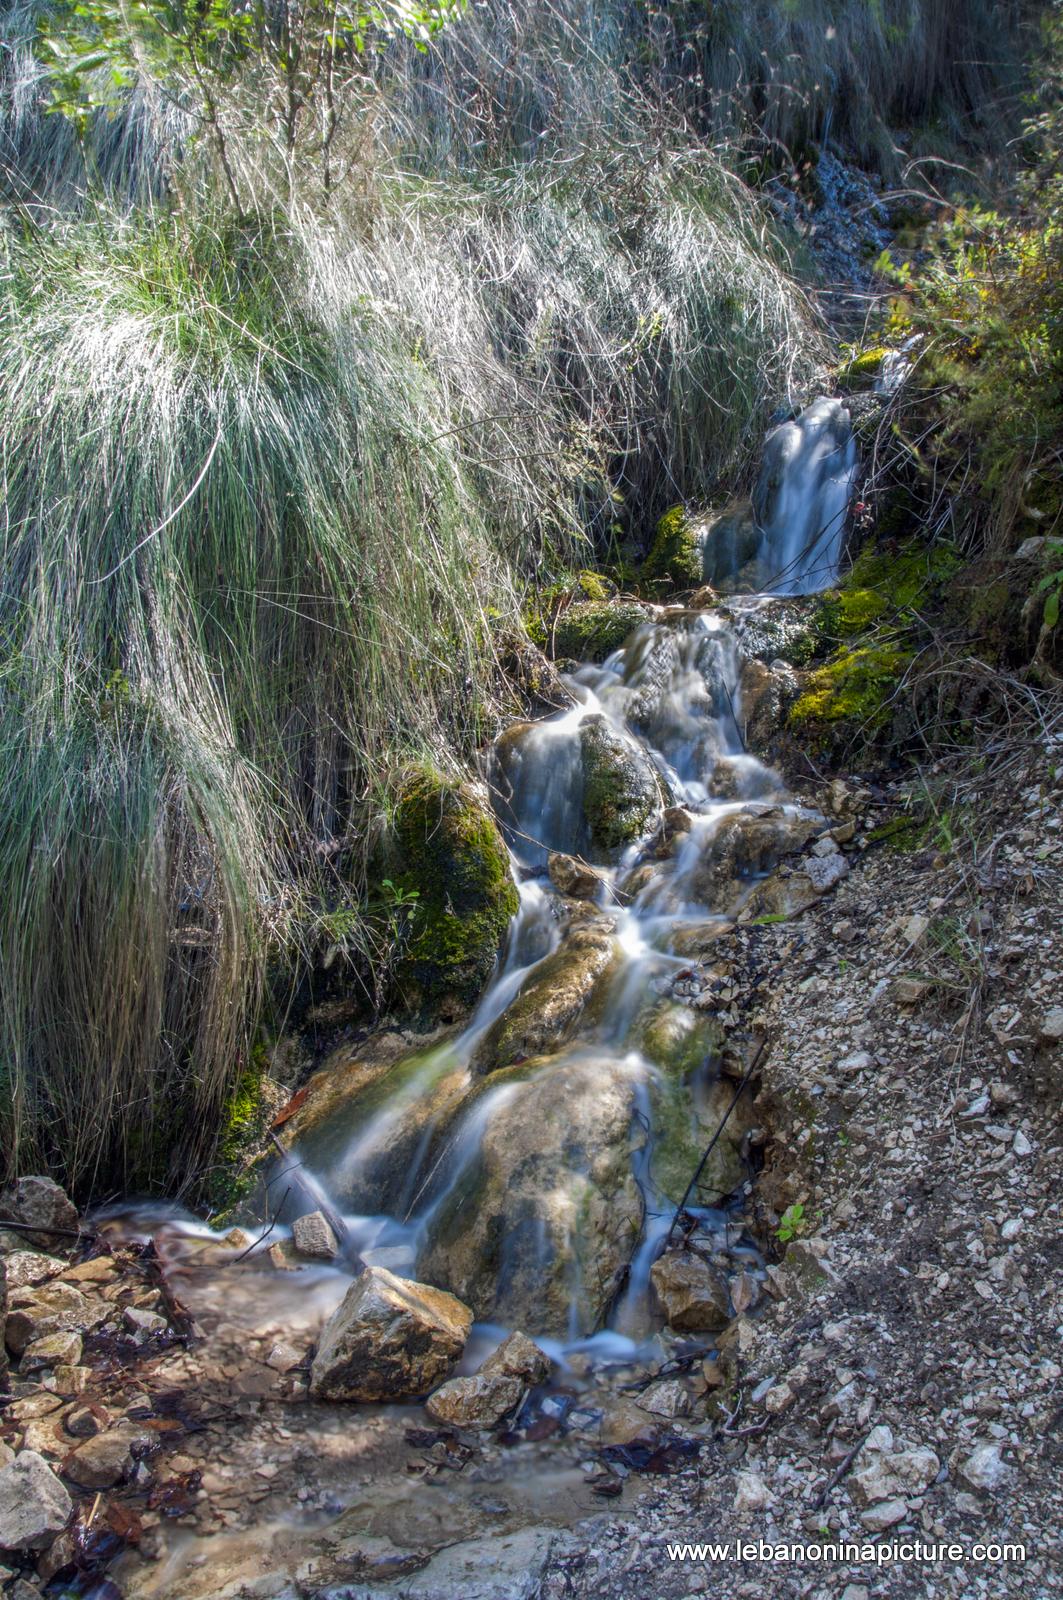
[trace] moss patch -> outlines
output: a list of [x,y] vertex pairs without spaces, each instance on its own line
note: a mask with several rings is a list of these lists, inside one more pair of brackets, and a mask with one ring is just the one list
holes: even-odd
[[859,352],[840,365],[837,371],[837,383],[842,389],[852,391],[866,390],[872,388],[880,373],[887,351],[886,347],[876,346]]
[[394,819],[392,845],[396,862],[390,875],[400,892],[418,895],[416,916],[411,921],[406,945],[396,964],[396,983],[402,1002],[413,1010],[471,1008],[493,971],[498,950],[519,901],[509,870],[508,855],[494,818],[467,787],[430,769],[416,769],[403,783]]
[[897,644],[889,643],[841,651],[835,659],[813,672],[804,691],[790,711],[788,729],[824,751],[852,741],[868,744],[892,722],[891,696],[906,665],[911,661],[913,653]]
[[694,588],[703,582],[703,559],[697,544],[694,525],[681,504],[666,512],[658,522],[653,543],[641,573],[641,579],[644,584],[655,587],[667,582],[677,588]]
[[553,630],[553,653],[556,658],[572,658],[576,660],[600,662],[621,647],[630,634],[647,620],[647,612],[633,603],[588,602],[568,607],[562,614]]

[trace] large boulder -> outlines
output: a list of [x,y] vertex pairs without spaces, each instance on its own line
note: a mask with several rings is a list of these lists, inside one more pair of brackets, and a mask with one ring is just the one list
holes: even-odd
[[73,1503],[68,1492],[42,1456],[31,1450],[23,1450],[0,1473],[0,1549],[7,1551],[35,1551],[47,1548],[63,1530],[73,1510]]
[[[707,1146],[719,1128],[733,1097],[733,1086],[721,1081],[719,1060],[726,1036],[720,1024],[708,1015],[671,1001],[663,1001],[649,1013],[638,1031],[643,1054],[658,1068],[649,1085],[652,1132],[648,1166],[654,1189],[672,1204],[679,1204]],[[721,1198],[732,1192],[747,1176],[741,1153],[744,1138],[754,1121],[751,1096],[745,1094],[737,1102],[711,1152],[700,1181],[701,1198]]]
[[541,1348],[521,1332],[515,1331],[506,1337],[484,1362],[480,1371],[485,1374],[499,1374],[519,1378],[527,1384],[535,1385],[545,1382],[550,1372],[550,1359]]
[[701,1257],[690,1251],[677,1251],[663,1254],[652,1266],[650,1276],[653,1289],[667,1323],[674,1331],[696,1333],[721,1331],[732,1320],[732,1309],[726,1280]]
[[722,593],[730,593],[745,587],[738,577],[757,557],[761,542],[761,534],[750,500],[738,500],[705,522],[702,538],[703,572],[704,579]]
[[401,1001],[413,1011],[431,1011],[435,1020],[455,1018],[470,1010],[493,972],[498,952],[519,902],[504,841],[483,797],[471,787],[424,768],[407,775],[395,810],[392,834],[384,861],[395,894],[408,897],[403,947],[395,966],[395,980]]
[[630,1133],[638,1071],[630,1061],[583,1049],[555,1059],[532,1061],[490,1080],[485,1095],[498,1083],[503,1090],[486,1120],[477,1154],[431,1223],[428,1244],[419,1264],[427,1274],[449,1285],[471,1305],[480,1319],[562,1335],[592,1331],[631,1253],[641,1225],[641,1197],[630,1167]]
[[462,1354],[472,1324],[472,1312],[455,1296],[425,1284],[402,1279],[383,1268],[369,1267],[357,1278],[326,1325],[311,1370],[310,1393],[319,1399],[369,1402],[407,1399],[425,1394],[445,1379]]
[[592,844],[600,851],[611,854],[640,838],[654,812],[668,802],[660,777],[642,746],[610,724],[602,714],[585,717],[579,726],[583,776],[583,809]]
[[620,648],[634,631],[648,621],[650,616],[648,609],[636,603],[624,601],[602,602],[591,601],[570,606],[561,613],[553,627],[548,642],[555,658],[571,658],[581,662],[600,662]]
[[553,886],[560,894],[569,898],[595,900],[601,890],[604,880],[603,874],[578,858],[561,852],[551,852],[548,858],[548,875]]
[[775,757],[785,732],[788,714],[800,691],[799,679],[793,667],[781,660],[768,664],[757,658],[745,662],[740,675],[738,705],[742,732],[748,751],[767,760]]
[[24,1229],[33,1229],[25,1234],[26,1242],[46,1249],[62,1244],[68,1235],[76,1235],[79,1225],[78,1212],[63,1189],[48,1177],[32,1175],[21,1178],[6,1186],[0,1194],[0,1226],[6,1222],[16,1222]]
[[474,1071],[484,1074],[557,1049],[571,1039],[605,986],[618,957],[611,920],[575,924],[562,945],[534,969],[521,992],[485,1034],[474,1055]]

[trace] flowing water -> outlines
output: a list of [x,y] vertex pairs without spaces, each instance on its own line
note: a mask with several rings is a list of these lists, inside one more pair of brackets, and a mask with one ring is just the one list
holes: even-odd
[[[447,1287],[469,1302],[482,1323],[514,1325],[570,1346],[600,1335],[605,1326],[638,1339],[651,1329],[647,1276],[701,1148],[707,1143],[734,1086],[721,1080],[721,1034],[710,1008],[689,1003],[682,976],[708,952],[755,882],[823,821],[790,801],[778,776],[745,748],[742,685],[745,635],[769,603],[752,595],[706,611],[662,611],[602,664],[575,664],[565,677],[572,709],[508,731],[491,755],[487,773],[521,898],[494,981],[465,1030],[445,1042],[375,1069],[320,1123],[294,1124],[294,1154],[328,1194],[362,1259]],[[759,508],[759,568],[772,571],[776,594],[795,595],[822,588],[836,577],[857,457],[846,413],[838,401],[820,400],[769,435],[754,504]],[[702,1224],[740,1264],[753,1250],[740,1227],[750,1111],[737,1111],[712,1191],[694,1198]],[[636,837],[618,844],[600,824],[604,762],[606,809],[641,818]],[[556,852],[575,859],[580,885],[556,871]]]

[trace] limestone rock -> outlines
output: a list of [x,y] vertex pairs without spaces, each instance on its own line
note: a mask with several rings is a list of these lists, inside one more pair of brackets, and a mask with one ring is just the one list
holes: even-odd
[[474,1309],[478,1318],[513,1326],[534,1324],[545,1333],[588,1334],[630,1254],[632,1234],[641,1221],[641,1200],[630,1162],[630,1133],[638,1066],[583,1048],[555,1058],[533,1060],[489,1080],[484,1094],[495,1094],[476,1155],[460,1185],[433,1218],[421,1269],[427,1277],[446,1283]]
[[500,1373],[504,1375],[519,1378],[532,1385],[540,1384],[548,1378],[551,1366],[550,1359],[541,1348],[521,1332],[515,1331],[509,1335],[483,1363],[480,1370],[484,1374]]
[[74,1366],[80,1363],[82,1351],[82,1341],[79,1333],[71,1330],[49,1334],[30,1343],[23,1351],[19,1365],[20,1373],[27,1374],[58,1366]]
[[122,1320],[125,1328],[141,1339],[169,1333],[169,1325],[165,1317],[146,1309],[130,1306],[123,1309]]
[[152,1445],[152,1435],[132,1422],[122,1421],[114,1427],[88,1438],[67,1457],[64,1467],[64,1475],[80,1487],[89,1490],[99,1490],[113,1487],[130,1474],[135,1456],[146,1452]]
[[572,1037],[617,958],[612,921],[605,919],[576,925],[556,951],[534,968],[528,982],[502,1016],[488,1029],[474,1056],[473,1071],[488,1073],[561,1046]]
[[1056,1006],[1047,1011],[1041,1021],[1039,1029],[1039,1035],[1042,1042],[1047,1044],[1058,1043],[1063,1039],[1063,1007]]
[[984,1442],[977,1446],[959,1467],[958,1476],[969,1488],[979,1491],[994,1491],[1004,1486],[1011,1477],[1011,1470],[1002,1459],[1002,1446],[998,1443]]
[[292,1232],[295,1247],[300,1255],[313,1259],[331,1261],[338,1255],[339,1245],[331,1226],[321,1211],[315,1211],[297,1218],[293,1223]]
[[21,1355],[29,1344],[52,1333],[73,1330],[82,1330],[102,1319],[103,1312],[92,1310],[84,1296],[74,1287],[61,1281],[54,1281],[42,1286],[19,1289],[10,1296],[6,1330],[7,1345],[14,1355]]
[[357,1278],[324,1329],[311,1372],[311,1394],[320,1399],[367,1401],[402,1399],[423,1394],[443,1380],[463,1352],[473,1315],[456,1297],[428,1285],[399,1278],[385,1269],[370,1267]]
[[600,1442],[606,1446],[613,1445],[654,1444],[662,1431],[660,1422],[633,1400],[621,1397],[607,1404],[600,1425]]
[[672,1419],[688,1415],[691,1408],[691,1396],[681,1382],[674,1379],[659,1381],[648,1386],[640,1395],[637,1404],[645,1411],[664,1418]]
[[764,1510],[774,1502],[774,1498],[768,1486],[760,1475],[750,1470],[738,1472],[734,1502],[735,1511],[741,1513],[756,1512]]
[[849,1493],[858,1506],[869,1507],[878,1502],[890,1500],[897,1495],[918,1495],[932,1484],[940,1469],[940,1461],[935,1452],[925,1446],[897,1452],[868,1452],[865,1446],[860,1459],[869,1458],[866,1466],[851,1475],[849,1482]]
[[802,850],[823,828],[823,819],[809,814],[799,814],[763,804],[725,816],[708,840],[700,862],[692,878],[691,887],[694,897],[712,910],[725,912],[739,899],[751,879],[763,876],[787,856]]
[[721,1330],[730,1322],[732,1313],[726,1283],[702,1258],[688,1251],[669,1251],[653,1264],[650,1274],[652,1286],[670,1327],[679,1332],[703,1332]]
[[881,1532],[903,1521],[908,1512],[904,1499],[895,1498],[886,1501],[878,1502],[861,1513],[861,1522],[871,1532]]
[[525,1385],[521,1379],[500,1373],[481,1372],[473,1376],[451,1379],[434,1392],[426,1401],[426,1410],[431,1418],[441,1424],[472,1429],[488,1429],[496,1427],[519,1403],[525,1392]]
[[38,1251],[20,1250],[11,1252],[4,1259],[8,1290],[37,1285],[58,1276],[64,1269],[65,1263],[50,1255]]
[[844,855],[838,852],[822,856],[807,856],[801,865],[817,895],[823,895],[833,888],[848,875],[850,869],[848,861]]
[[63,1529],[73,1509],[71,1497],[56,1475],[40,1455],[25,1449],[9,1464],[0,1470],[0,1550],[40,1550],[46,1548]]
[[552,884],[560,894],[577,899],[595,899],[601,889],[604,879],[598,871],[575,857],[559,852],[550,852],[548,859],[548,873]]
[[76,1209],[62,1188],[51,1179],[43,1176],[27,1176],[8,1185],[0,1194],[0,1224],[12,1220],[33,1229],[25,1235],[27,1242],[45,1248],[62,1243],[65,1235],[78,1230],[79,1220]]

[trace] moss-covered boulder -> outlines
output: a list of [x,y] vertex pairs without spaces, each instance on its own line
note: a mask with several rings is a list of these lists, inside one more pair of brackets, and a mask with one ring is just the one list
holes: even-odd
[[394,894],[417,897],[407,925],[406,942],[395,966],[395,984],[401,1002],[412,1011],[429,1011],[443,1020],[460,1015],[474,1004],[493,971],[498,951],[519,901],[503,839],[491,812],[472,787],[425,768],[409,774],[400,792],[388,845]]
[[603,997],[610,973],[619,958],[611,919],[575,924],[560,948],[534,968],[522,991],[486,1033],[474,1056],[474,1071],[487,1074],[534,1056],[558,1049],[573,1036],[581,1022],[594,1017],[595,1003]]
[[900,643],[889,641],[840,650],[831,661],[812,672],[788,714],[788,733],[820,756],[842,759],[875,744],[888,732],[894,716],[893,697],[914,652]]
[[652,590],[669,586],[679,589],[695,588],[704,582],[703,558],[700,543],[700,530],[683,505],[677,505],[664,513],[657,525],[653,542],[641,573],[641,582]]
[[[720,1081],[718,1063],[725,1039],[723,1027],[712,1017],[667,1000],[652,1010],[642,1023],[639,1032],[641,1052],[658,1069],[650,1083],[651,1142],[649,1167],[653,1188],[672,1204],[678,1204],[731,1100],[734,1087]],[[740,1152],[744,1135],[753,1122],[751,1101],[745,1096],[732,1113],[703,1173],[702,1193],[715,1199],[730,1193],[742,1180],[744,1173]]]
[[583,1050],[551,1060],[532,1061],[487,1080],[479,1093],[485,1123],[478,1151],[431,1223],[427,1248],[418,1260],[418,1274],[459,1294],[481,1319],[566,1337],[591,1333],[614,1292],[639,1235],[643,1207],[630,1162],[630,1138],[637,1071],[627,1062]]
[[623,736],[599,714],[584,719],[580,725],[583,784],[583,808],[592,844],[600,851],[612,853],[635,841],[641,836],[654,812],[667,802],[663,784],[651,760],[639,744]]
[[649,619],[649,611],[635,602],[588,602],[570,606],[562,612],[551,632],[554,659],[569,658],[579,661],[601,662],[622,646],[632,633]]

